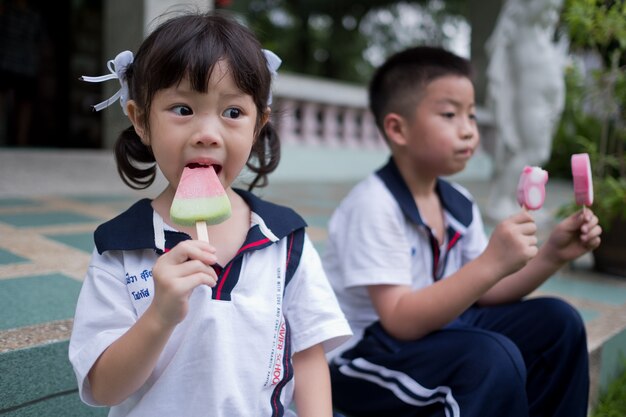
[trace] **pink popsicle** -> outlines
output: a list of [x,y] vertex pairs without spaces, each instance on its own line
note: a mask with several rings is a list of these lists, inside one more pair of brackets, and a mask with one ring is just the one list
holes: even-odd
[[174,223],[184,226],[191,226],[196,225],[198,236],[200,240],[208,241],[206,225],[219,223],[231,216],[231,207],[230,202],[213,166],[206,167],[200,166],[198,167],[185,167],[181,176],[170,210],[170,217]]
[[545,199],[545,185],[548,180],[548,172],[538,167],[525,166],[521,174],[517,189],[517,201],[522,207],[531,210],[537,210],[542,207]]
[[590,206],[593,204],[594,195],[593,188],[592,176],[590,159],[588,153],[581,153],[571,155],[571,166],[573,179],[575,200],[577,205]]

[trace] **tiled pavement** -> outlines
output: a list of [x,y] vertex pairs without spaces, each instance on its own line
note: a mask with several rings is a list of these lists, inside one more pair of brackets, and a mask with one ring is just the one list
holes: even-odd
[[[16,192],[0,187],[0,415],[20,416],[25,415],[102,415],[104,410],[87,410],[78,403],[73,375],[65,359],[75,302],[93,247],[92,233],[97,225],[119,213],[139,198],[151,193],[123,191],[119,185],[108,187],[79,186],[83,179],[69,176],[61,193],[51,186],[33,194]],[[620,352],[626,352],[626,280],[591,271],[591,261],[588,257],[562,269],[559,273],[538,290],[536,294],[553,294],[567,299],[579,309],[587,325],[594,378],[594,396],[598,387],[605,387],[622,363]],[[308,181],[289,182],[281,180],[258,192],[267,199],[294,207],[309,223],[308,233],[320,251],[324,250],[327,222],[333,209],[353,184],[354,180],[332,182]],[[569,197],[570,184],[551,181],[545,211],[551,212]],[[483,206],[488,185],[485,181],[459,178],[469,189]],[[54,401],[62,403],[55,408]],[[47,412],[40,411],[45,404]]]

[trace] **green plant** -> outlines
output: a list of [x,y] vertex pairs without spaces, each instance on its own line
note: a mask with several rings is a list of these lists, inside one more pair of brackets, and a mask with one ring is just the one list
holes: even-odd
[[[616,379],[611,382],[606,391],[607,392],[602,393],[596,406],[591,415],[591,417],[622,417],[626,415],[626,371],[623,371]],[[626,363],[623,364],[626,368]]]
[[[571,51],[588,59],[594,57],[598,62],[597,68],[583,75],[577,66],[569,67],[566,73],[566,85],[567,91],[566,104],[555,139],[553,156],[548,169],[556,169],[557,176],[569,171],[569,156],[573,153],[587,152],[591,160],[593,172],[595,197],[593,208],[605,229],[616,219],[626,219],[626,114],[626,2],[617,0],[566,0],[563,11],[563,21],[570,40]],[[571,205],[561,210],[562,214],[572,211],[575,207]]]

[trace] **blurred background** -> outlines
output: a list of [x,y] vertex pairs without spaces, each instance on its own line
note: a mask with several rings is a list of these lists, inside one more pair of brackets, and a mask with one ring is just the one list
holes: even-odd
[[[135,50],[150,27],[150,22],[162,12],[183,2],[151,0],[127,2],[122,0],[68,0],[51,2],[43,0],[0,0],[0,104],[0,147],[110,148],[104,113],[92,113],[89,106],[100,101],[118,86],[78,82],[80,75],[99,75],[106,72],[106,61],[123,49]],[[371,0],[357,2],[337,0],[218,0],[189,2],[201,7],[227,9],[237,13],[258,35],[266,47],[273,50],[283,58],[283,71],[362,85],[368,80],[373,68],[392,52],[420,42],[442,44],[467,57],[471,56],[478,65],[484,57],[481,46],[472,50],[472,45],[482,45],[494,23],[500,6],[500,0],[468,1],[451,1],[431,0],[407,2]]]
[[[256,33],[263,45],[284,59],[273,92],[272,118],[282,139],[283,158],[268,187],[258,192],[267,199],[296,208],[309,222],[308,232],[319,251],[323,251],[329,215],[353,184],[385,162],[389,153],[367,110],[366,86],[374,68],[392,53],[417,44],[441,45],[471,60],[474,65],[478,122],[483,143],[464,171],[453,178],[471,191],[484,213],[489,210],[489,193],[498,177],[494,164],[499,132],[488,93],[490,57],[486,46],[509,8],[517,7],[518,17],[535,5],[556,9],[556,24],[550,27],[546,37],[564,62],[560,71],[547,79],[564,81],[563,104],[547,143],[548,156],[543,166],[551,173],[546,207],[533,215],[549,223],[578,208],[573,203],[570,162],[572,153],[590,153],[596,197],[592,208],[602,221],[604,243],[591,255],[562,269],[537,292],[564,297],[579,309],[587,326],[591,361],[593,417],[626,416],[626,203],[626,1],[620,0],[425,0],[403,1],[359,0],[0,0],[0,308],[0,416],[106,416],[106,409],[88,409],[79,402],[75,380],[67,359],[67,345],[76,299],[93,246],[93,230],[100,223],[118,214],[140,196],[153,196],[165,186],[161,177],[151,189],[139,192],[124,187],[117,175],[111,150],[119,132],[130,124],[116,103],[103,112],[92,112],[91,106],[112,96],[120,87],[118,82],[88,83],[77,80],[82,75],[96,76],[108,73],[107,62],[123,50],[135,51],[163,13],[183,7],[229,10]],[[523,68],[535,56],[538,49],[529,48],[517,66]],[[512,43],[520,39],[521,22],[509,27]],[[541,14],[524,27],[532,33],[541,19]],[[495,225],[493,219],[486,222],[487,233]]]

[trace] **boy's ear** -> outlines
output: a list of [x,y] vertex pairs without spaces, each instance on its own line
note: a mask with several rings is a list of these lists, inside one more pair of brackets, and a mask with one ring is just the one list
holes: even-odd
[[388,113],[383,120],[383,126],[385,134],[389,141],[394,144],[400,146],[404,146],[407,142],[405,125],[406,127],[406,121],[403,117],[396,113]]
[[144,121],[145,123],[143,112],[139,108],[134,100],[128,100],[126,104],[126,108],[127,114],[136,132],[144,145],[149,146],[149,138],[147,137]]

